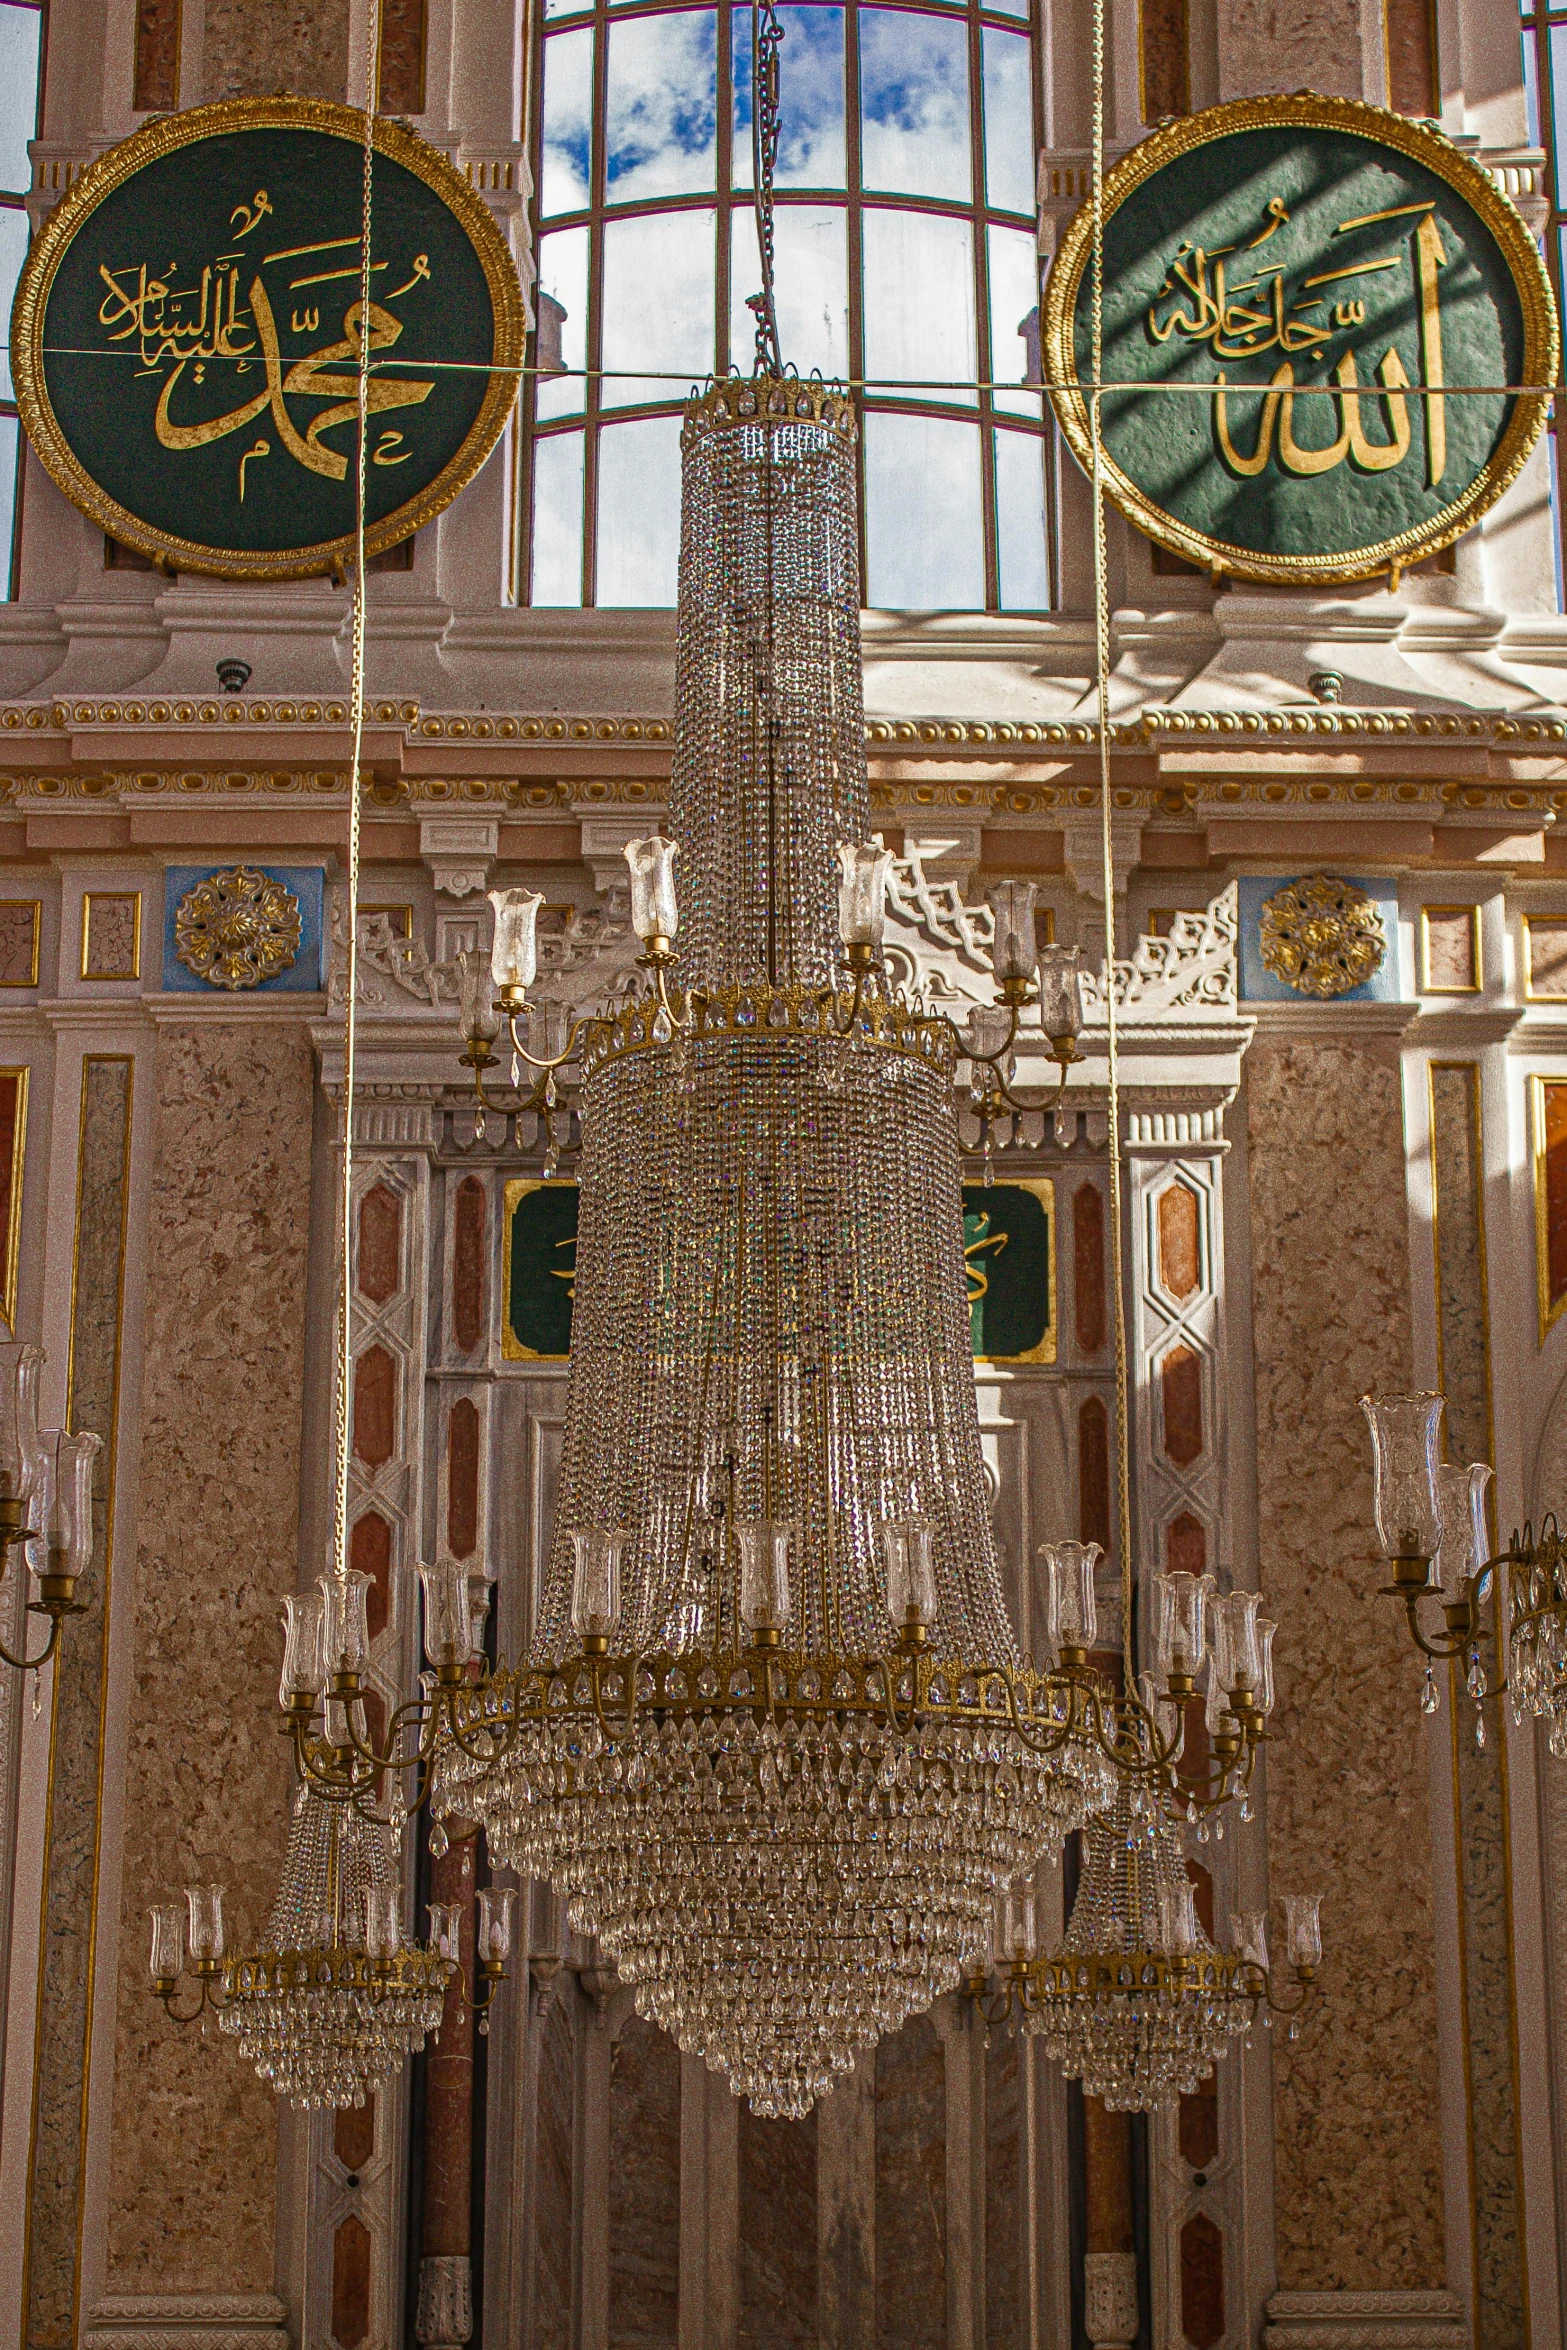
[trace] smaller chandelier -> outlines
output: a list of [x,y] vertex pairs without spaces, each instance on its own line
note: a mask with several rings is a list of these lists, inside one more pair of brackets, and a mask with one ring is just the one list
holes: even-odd
[[1085,1865],[1065,1935],[1055,1952],[1036,1955],[1032,1893],[1014,1891],[1001,1905],[999,1939],[1002,1974],[994,1993],[983,1979],[969,1987],[987,2023],[1007,2022],[1042,2041],[1047,2055],[1111,2111],[1149,2112],[1195,2090],[1237,2033],[1248,2031],[1260,2011],[1296,2016],[1311,1994],[1320,1962],[1319,1895],[1286,1896],[1286,1935],[1296,1995],[1276,1997],[1263,1912],[1231,1916],[1231,1949],[1220,1949],[1202,1929],[1178,1830],[1148,1791],[1130,1779],[1122,1781],[1112,1805],[1087,1824]]

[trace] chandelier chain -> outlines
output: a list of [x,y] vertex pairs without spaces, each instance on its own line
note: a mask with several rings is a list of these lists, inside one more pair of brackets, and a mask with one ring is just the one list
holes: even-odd
[[754,200],[762,283],[761,292],[747,300],[756,317],[755,362],[758,371],[780,376],[782,368],[774,292],[774,177],[780,134],[780,88],[779,49],[784,35],[772,0],[752,0],[752,135]]

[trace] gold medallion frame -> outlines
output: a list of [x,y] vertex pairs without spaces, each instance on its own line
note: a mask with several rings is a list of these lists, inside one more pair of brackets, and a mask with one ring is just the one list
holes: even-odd
[[[1555,383],[1560,356],[1556,308],[1542,258],[1522,215],[1479,166],[1428,125],[1355,100],[1302,93],[1229,102],[1174,120],[1139,144],[1108,172],[1101,195],[1105,221],[1139,187],[1173,159],[1234,133],[1282,125],[1333,130],[1387,146],[1429,168],[1463,199],[1495,237],[1519,296],[1525,328],[1522,382],[1542,386]],[[1457,499],[1424,524],[1367,547],[1335,554],[1272,556],[1218,540],[1164,512],[1102,451],[1102,476],[1108,498],[1145,536],[1211,574],[1294,585],[1343,585],[1387,572],[1395,589],[1401,571],[1446,547],[1468,530],[1516,479],[1544,429],[1549,396],[1518,397],[1500,446],[1486,468]],[[1093,452],[1087,404],[1076,372],[1074,326],[1080,284],[1093,252],[1092,200],[1076,212],[1062,237],[1045,289],[1041,339],[1051,397],[1063,434],[1082,469],[1092,478]]]
[[[224,101],[191,109],[149,124],[96,159],[74,183],[32,242],[19,284],[12,318],[11,365],[23,430],[55,482],[72,503],[117,541],[175,570],[234,580],[291,580],[342,571],[355,555],[354,531],[309,546],[269,552],[216,548],[160,531],[119,504],[86,472],[60,427],[48,395],[42,362],[43,321],[53,277],[78,230],[103,199],[154,161],[202,140],[247,129],[298,129],[346,138],[363,149],[364,117],[360,110],[325,100],[281,97]],[[374,149],[423,180],[454,215],[479,260],[489,289],[495,325],[492,368],[483,404],[458,451],[422,491],[365,530],[367,559],[404,540],[442,511],[478,472],[503,432],[517,396],[527,323],[521,286],[507,242],[481,197],[440,153],[390,117],[374,118]]]

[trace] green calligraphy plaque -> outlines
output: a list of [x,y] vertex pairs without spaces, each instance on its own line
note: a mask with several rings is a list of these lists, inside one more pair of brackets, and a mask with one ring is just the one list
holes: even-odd
[[1033,1180],[962,1187],[965,1256],[972,1350],[975,1360],[989,1362],[1046,1363],[1056,1360],[1056,1272],[1053,1180]]
[[[1461,535],[1516,477],[1542,431],[1548,402],[1528,388],[1552,384],[1559,354],[1554,304],[1539,254],[1522,218],[1489,177],[1431,126],[1352,101],[1301,95],[1224,104],[1169,124],[1122,159],[1105,179],[1102,384],[1103,470],[1105,492],[1148,536],[1214,573],[1305,585],[1398,574]],[[1075,456],[1094,470],[1087,386],[1093,385],[1091,205],[1069,223],[1046,287],[1044,344],[1057,414]]]
[[574,1181],[518,1178],[507,1182],[504,1202],[502,1355],[508,1361],[564,1360],[569,1356],[575,1283],[579,1187]]
[[[12,365],[24,429],[64,494],[116,539],[177,569],[231,578],[293,578],[337,570],[352,559],[356,541],[364,116],[341,105],[284,98],[205,106],[155,122],[93,162],[50,217],[30,250],[12,313]],[[520,284],[505,240],[483,201],[443,157],[397,123],[376,119],[372,168],[366,550],[371,555],[405,538],[453,499],[494,447],[514,402],[525,321]]]

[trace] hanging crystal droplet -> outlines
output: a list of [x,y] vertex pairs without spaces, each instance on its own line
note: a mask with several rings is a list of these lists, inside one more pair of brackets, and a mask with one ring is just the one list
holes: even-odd
[[511,1059],[510,1068],[510,1082],[514,1089],[520,1088],[522,1083],[522,1063],[519,1051],[514,1048]]
[[1469,1695],[1478,1701],[1485,1695],[1488,1685],[1485,1673],[1481,1664],[1478,1650],[1472,1648],[1466,1680],[1466,1687]]
[[1439,1709],[1440,1699],[1432,1667],[1428,1662],[1420,1700],[1420,1706],[1422,1713],[1428,1716],[1435,1714]]
[[553,1109],[557,1104],[559,1096],[555,1070],[551,1069],[546,1076],[543,1096],[546,1108]]
[[486,1139],[488,1129],[486,1115],[482,1107],[477,1114],[475,1121],[474,1133],[476,1142],[482,1144]]
[[1292,2019],[1288,2025],[1286,2037],[1291,2042],[1297,2041],[1299,2037],[1299,2028],[1297,2023]]
[[1477,1749],[1484,1750],[1487,1745],[1487,1735],[1483,1713],[1477,1706],[1475,1726],[1475,1744]]
[[39,1719],[42,1708],[41,1669],[35,1669],[33,1676],[33,1687],[31,1705],[31,1718],[35,1722]]
[[670,1043],[674,1033],[673,1024],[667,1011],[661,1005],[653,1021],[652,1032],[653,1042],[662,1045]]
[[1207,1844],[1210,1840],[1210,1825],[1205,1817],[1199,1823],[1196,1830],[1196,1841],[1200,1844]]
[[481,2037],[488,2037],[490,2029],[489,2022],[487,2015],[483,2015],[479,2018],[477,2027],[478,2033]]
[[557,1148],[552,1140],[544,1158],[542,1171],[544,1180],[548,1181],[554,1179],[557,1173],[559,1161]]
[[439,1860],[445,1856],[449,1848],[449,1837],[443,1823],[437,1821],[431,1828],[429,1836],[429,1848],[432,1858]]
[[1224,1825],[1222,1817],[1216,1817],[1213,1824],[1213,1839],[1215,1843],[1222,1842],[1224,1837]]
[[1249,1824],[1253,1817],[1249,1796],[1243,1796],[1240,1801],[1238,1817],[1242,1824]]

